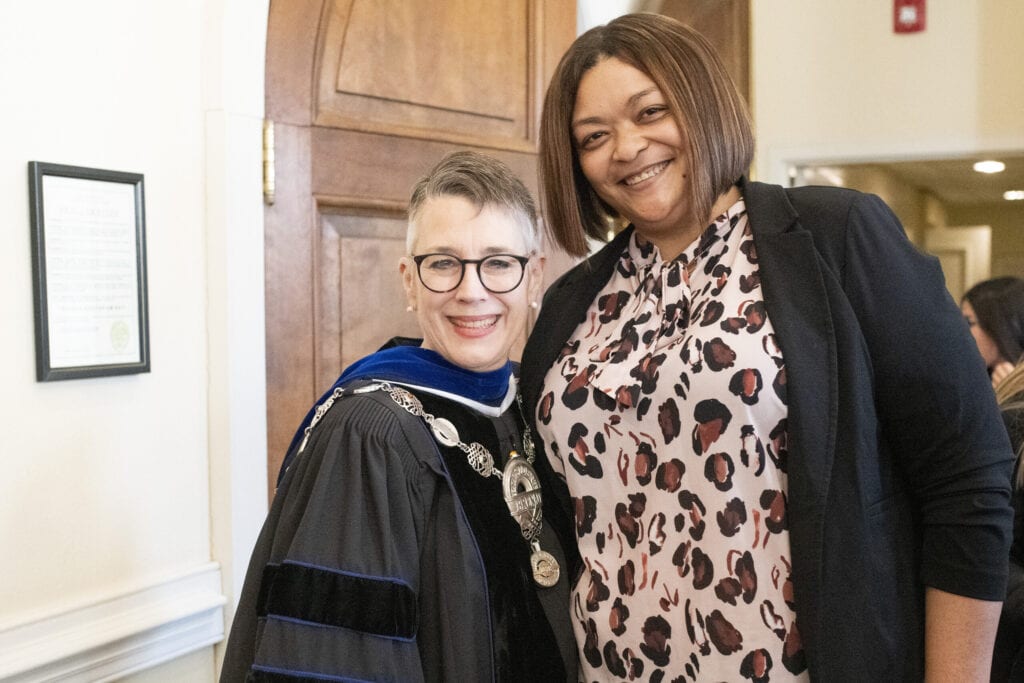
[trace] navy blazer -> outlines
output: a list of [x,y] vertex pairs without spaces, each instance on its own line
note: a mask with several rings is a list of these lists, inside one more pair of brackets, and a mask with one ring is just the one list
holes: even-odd
[[[937,260],[918,251],[907,239],[896,217],[878,197],[841,188],[789,188],[740,180],[760,267],[765,305],[785,361],[788,414],[788,508],[797,620],[814,680],[921,680],[924,670],[924,586],[985,600],[1003,600],[1012,517],[1009,478],[1013,457],[982,361],[958,308],[946,290]],[[521,386],[528,410],[535,415],[545,375],[609,277],[632,229],[626,230],[599,252],[552,284],[523,355]]]

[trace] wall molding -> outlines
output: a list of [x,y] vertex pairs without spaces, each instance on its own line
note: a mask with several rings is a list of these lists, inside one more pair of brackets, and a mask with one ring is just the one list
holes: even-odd
[[211,562],[191,569],[163,581],[43,617],[12,624],[0,624],[0,683],[34,683],[44,681],[109,681],[159,664],[221,641],[224,637],[224,606],[226,599],[221,591],[220,565]]

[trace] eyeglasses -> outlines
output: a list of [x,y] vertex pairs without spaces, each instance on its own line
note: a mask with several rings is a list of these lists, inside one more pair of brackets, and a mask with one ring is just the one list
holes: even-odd
[[525,273],[525,267],[531,257],[508,254],[494,254],[481,259],[461,259],[450,254],[438,253],[431,253],[411,257],[416,265],[419,279],[427,289],[436,293],[445,293],[455,290],[462,282],[467,264],[475,265],[480,282],[487,291],[497,294],[506,293],[517,288],[522,281]]

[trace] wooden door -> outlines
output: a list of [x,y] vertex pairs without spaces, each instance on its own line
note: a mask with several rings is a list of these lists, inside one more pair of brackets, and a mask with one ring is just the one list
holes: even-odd
[[536,152],[538,121],[543,91],[557,62],[575,36],[575,3],[562,0],[439,0],[419,3],[408,0],[271,0],[269,13],[266,69],[267,116],[275,126],[275,197],[265,212],[265,255],[269,489],[271,493],[286,446],[305,412],[348,363],[374,350],[391,335],[418,335],[415,317],[406,311],[396,264],[404,251],[405,209],[411,186],[447,152],[476,147],[507,162],[536,194]]
[[750,0],[662,0],[650,4],[653,11],[672,17],[698,30],[712,43],[741,94],[750,103]]

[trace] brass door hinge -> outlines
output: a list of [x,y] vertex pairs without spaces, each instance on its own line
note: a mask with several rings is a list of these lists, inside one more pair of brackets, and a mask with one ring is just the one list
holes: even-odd
[[264,120],[263,125],[263,150],[263,192],[264,200],[267,205],[272,205],[275,200],[275,162],[274,139],[274,122],[271,120]]

